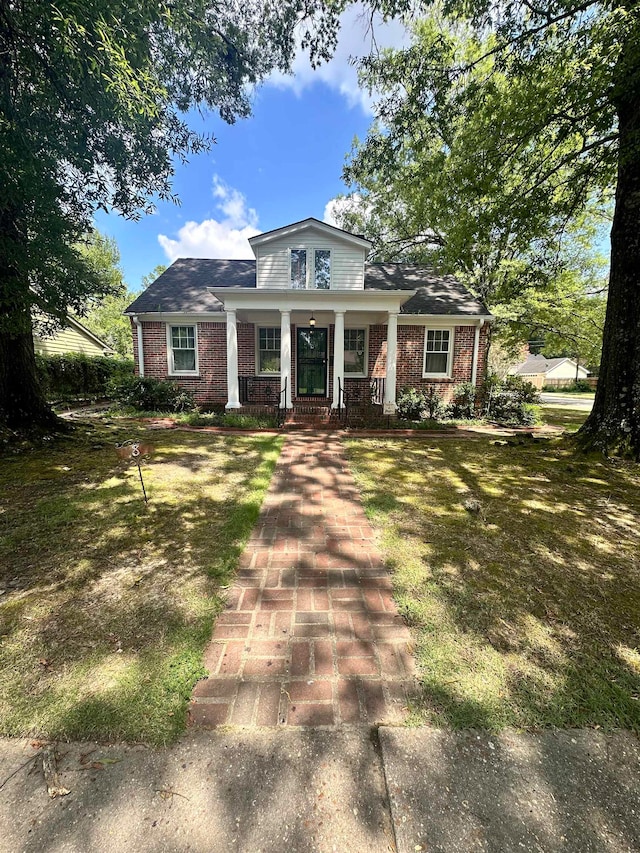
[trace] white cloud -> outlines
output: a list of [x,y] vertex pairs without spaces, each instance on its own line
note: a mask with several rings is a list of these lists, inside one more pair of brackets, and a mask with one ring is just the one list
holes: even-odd
[[253,253],[248,242],[249,238],[262,232],[257,228],[258,215],[255,209],[248,206],[245,196],[238,190],[227,185],[217,174],[213,177],[213,197],[218,200],[217,207],[223,215],[222,219],[209,218],[200,222],[188,221],[179,229],[176,240],[162,234],[158,235],[158,240],[169,260],[173,261],[179,257],[189,257],[239,259],[254,258]]
[[367,114],[373,114],[374,99],[358,85],[357,70],[352,60],[367,56],[372,50],[390,47],[399,48],[410,44],[409,32],[400,20],[383,22],[379,15],[375,16],[372,29],[367,13],[359,3],[347,8],[341,17],[341,27],[337,47],[332,60],[315,69],[310,64],[307,52],[298,48],[290,76],[277,71],[268,78],[267,83],[280,88],[289,88],[299,95],[314,83],[321,82],[343,95],[350,107],[359,106]]
[[323,220],[327,224],[340,228],[342,227],[343,215],[348,212],[361,210],[365,215],[371,207],[365,204],[361,194],[355,193],[349,196],[341,196],[330,199],[325,206]]

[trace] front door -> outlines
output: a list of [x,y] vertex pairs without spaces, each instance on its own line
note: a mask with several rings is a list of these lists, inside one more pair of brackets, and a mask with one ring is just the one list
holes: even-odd
[[325,397],[327,390],[327,329],[313,328],[297,328],[297,397]]

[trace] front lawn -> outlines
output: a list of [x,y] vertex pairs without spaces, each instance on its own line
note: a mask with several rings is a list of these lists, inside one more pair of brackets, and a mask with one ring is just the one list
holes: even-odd
[[395,594],[399,607],[413,628],[422,689],[412,719],[437,725],[484,728],[558,726],[640,727],[640,466],[575,455],[564,443],[518,440],[503,447],[487,439],[426,439],[421,442],[391,439],[351,440],[347,449],[369,513],[394,576]]
[[[53,738],[122,739],[166,744],[184,730],[187,703],[194,682],[204,674],[201,654],[221,605],[220,587],[228,583],[257,515],[282,443],[279,436],[230,436],[173,431],[144,431],[140,426],[80,425],[71,437],[50,443],[50,447],[0,458],[0,733],[7,735],[39,735]],[[155,448],[143,471],[150,502],[144,507],[137,470],[118,461],[113,444],[128,437],[141,437]]]
[[541,404],[540,409],[542,419],[545,424],[561,427],[567,432],[576,432],[585,422],[590,412],[583,408],[574,408],[567,406],[554,406],[551,404]]

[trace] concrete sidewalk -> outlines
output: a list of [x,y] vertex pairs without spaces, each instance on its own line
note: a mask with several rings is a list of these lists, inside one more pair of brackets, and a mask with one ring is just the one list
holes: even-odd
[[50,800],[45,789],[38,749],[28,741],[0,740],[0,851],[51,853],[145,853],[243,851],[247,853],[349,853],[493,851],[562,851],[624,853],[640,850],[640,751],[638,739],[626,732],[607,735],[591,731],[488,735],[468,732],[396,728],[333,730],[283,729],[225,729],[189,735],[170,750],[118,745],[59,744],[60,782],[71,790],[66,797]]

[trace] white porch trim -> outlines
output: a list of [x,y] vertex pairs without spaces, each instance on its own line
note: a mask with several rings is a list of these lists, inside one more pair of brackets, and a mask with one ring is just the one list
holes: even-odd
[[[291,335],[291,326],[290,311],[286,310],[281,310],[281,353],[280,351],[281,361],[280,378],[281,384],[280,388],[281,392],[286,381],[286,391],[284,403],[284,408],[289,409],[293,407],[292,400],[292,390],[291,386],[292,378],[292,358]],[[283,401],[281,400],[279,405],[283,406]]]
[[241,404],[239,399],[238,352],[236,314],[235,310],[228,310],[226,314],[226,333],[227,355],[227,389],[228,401],[225,407],[227,409],[234,409],[241,408]]
[[344,343],[345,311],[334,311],[334,347],[333,370],[333,394],[331,407],[335,409],[339,407],[340,403],[340,382],[344,388]]
[[396,411],[396,391],[397,369],[397,336],[398,314],[390,311],[388,315],[387,326],[386,380],[385,384],[384,405],[384,412],[390,414]]

